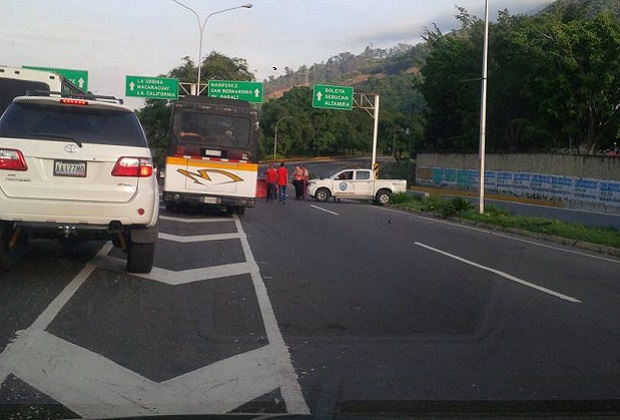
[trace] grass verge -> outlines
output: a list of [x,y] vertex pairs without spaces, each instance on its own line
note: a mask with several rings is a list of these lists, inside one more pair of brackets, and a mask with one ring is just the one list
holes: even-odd
[[613,227],[592,227],[577,223],[570,223],[557,220],[512,215],[509,211],[490,205],[485,206],[485,213],[482,215],[477,212],[470,201],[460,197],[456,197],[445,199],[437,197],[421,198],[404,193],[393,196],[391,202],[392,207],[405,210],[426,212],[442,218],[458,218],[475,223],[500,227],[506,230],[517,230],[530,232],[543,235],[549,235],[566,239],[620,249],[620,230]]

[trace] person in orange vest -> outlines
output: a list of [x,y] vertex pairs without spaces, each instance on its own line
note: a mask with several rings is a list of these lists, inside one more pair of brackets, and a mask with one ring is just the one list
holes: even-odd
[[295,188],[295,199],[297,200],[301,200],[303,195],[303,172],[302,168],[298,165],[296,165],[293,174],[293,184]]
[[279,168],[277,170],[277,174],[278,196],[280,204],[286,204],[286,188],[288,184],[288,170],[286,167],[284,162],[282,161]]
[[305,200],[306,198],[306,193],[307,185],[309,178],[309,171],[305,165],[303,165],[301,166],[303,173],[303,184],[302,199]]
[[267,192],[266,200],[269,202],[274,200],[276,196],[276,186],[277,178],[278,174],[274,164],[270,164],[270,165],[266,172]]

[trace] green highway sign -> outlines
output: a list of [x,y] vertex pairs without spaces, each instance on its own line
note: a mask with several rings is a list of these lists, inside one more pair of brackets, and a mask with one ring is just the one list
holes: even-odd
[[126,75],[125,96],[130,97],[141,97],[151,99],[178,100],[179,95],[179,84],[178,79],[174,78],[153,77],[143,76],[134,76]]
[[262,102],[263,96],[263,86],[261,82],[243,81],[208,80],[208,96],[212,97],[244,100],[250,102]]
[[67,69],[46,67],[30,66],[23,66],[23,68],[46,71],[62,75],[65,78],[85,92],[88,92],[88,71],[84,70]]
[[313,107],[318,108],[344,110],[351,110],[353,106],[353,87],[324,85],[314,85],[313,94]]

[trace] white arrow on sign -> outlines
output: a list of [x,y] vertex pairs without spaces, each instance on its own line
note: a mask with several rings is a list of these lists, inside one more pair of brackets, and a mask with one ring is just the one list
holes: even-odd
[[323,95],[320,91],[315,95],[317,96],[317,100],[320,101],[321,101],[321,99]]
[[83,88],[85,82],[83,78],[79,78],[81,79],[78,79],[78,86],[79,88]]
[[260,93],[259,89],[255,89],[254,93],[256,98],[258,98]]
[[134,81],[130,82],[129,87],[130,87],[130,91],[133,91],[135,86],[134,82],[132,82]]

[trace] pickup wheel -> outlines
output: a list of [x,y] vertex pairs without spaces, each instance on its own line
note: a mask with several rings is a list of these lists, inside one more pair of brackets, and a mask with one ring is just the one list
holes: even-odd
[[328,189],[324,188],[319,188],[315,193],[314,198],[318,201],[322,202],[327,201],[330,197],[331,195]]
[[379,190],[375,196],[375,200],[376,204],[381,205],[385,205],[389,203],[391,196],[390,191],[386,190]]
[[154,263],[155,243],[139,243],[131,242],[128,244],[127,257],[127,271],[131,273],[147,273],[151,272]]

